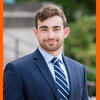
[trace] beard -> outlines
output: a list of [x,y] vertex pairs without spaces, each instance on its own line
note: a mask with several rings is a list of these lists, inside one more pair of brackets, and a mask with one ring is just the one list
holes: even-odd
[[[47,51],[55,51],[61,48],[62,44],[63,44],[63,40],[55,39],[50,39],[41,41],[39,39],[39,43],[42,48]],[[50,41],[55,41],[55,43],[50,43],[52,44],[47,43]]]

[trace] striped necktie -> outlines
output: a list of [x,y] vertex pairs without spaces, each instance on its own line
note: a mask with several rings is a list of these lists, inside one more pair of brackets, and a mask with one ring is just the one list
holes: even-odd
[[51,61],[51,63],[55,64],[54,65],[55,79],[56,84],[58,91],[60,95],[60,99],[63,100],[70,100],[68,99],[69,97],[69,92],[68,83],[67,83],[65,75],[63,71],[60,67],[60,63],[59,65],[60,61],[61,60],[56,57],[54,57]]

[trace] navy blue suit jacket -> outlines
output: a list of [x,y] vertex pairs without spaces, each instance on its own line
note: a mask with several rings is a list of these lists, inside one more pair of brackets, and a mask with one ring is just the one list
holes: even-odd
[[[30,54],[12,62],[7,64],[4,71],[4,100],[60,100],[60,98],[55,84],[54,80],[46,63],[43,57],[39,51],[38,48],[34,53]],[[88,100],[87,89],[86,82],[85,69],[82,64],[79,63],[67,57],[63,56],[63,59],[66,66],[66,68],[68,72],[70,87],[70,96],[69,100]]]

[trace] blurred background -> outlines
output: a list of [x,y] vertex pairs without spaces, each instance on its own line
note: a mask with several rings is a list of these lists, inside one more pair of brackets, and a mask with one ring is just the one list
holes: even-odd
[[96,71],[95,73],[96,65],[96,44],[95,46],[96,40],[96,18],[95,13],[96,7],[95,9],[96,3],[95,5],[95,0],[4,0],[4,14],[3,12],[4,18],[4,31],[3,35],[4,53],[4,66],[9,62],[20,57],[28,54],[34,51],[38,46],[38,42],[33,33],[32,29],[34,26],[34,17],[35,11],[45,4],[51,3],[59,5],[63,10],[68,20],[68,25],[71,29],[71,33],[68,38],[64,41],[64,53],[65,55],[74,59],[79,62],[84,64],[86,66],[87,76],[88,82],[89,100],[96,100],[95,95],[96,97]]

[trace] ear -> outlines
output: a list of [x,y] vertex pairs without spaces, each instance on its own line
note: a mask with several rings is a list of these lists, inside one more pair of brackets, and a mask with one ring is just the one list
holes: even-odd
[[64,38],[67,38],[70,32],[70,28],[69,27],[65,27],[67,28],[64,28]]
[[37,38],[38,31],[34,26],[33,31],[34,33]]

